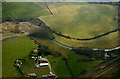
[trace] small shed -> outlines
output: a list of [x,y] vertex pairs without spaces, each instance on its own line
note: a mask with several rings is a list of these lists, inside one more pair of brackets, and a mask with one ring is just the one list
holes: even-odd
[[43,66],[48,66],[50,64],[46,63],[41,63],[38,65]]

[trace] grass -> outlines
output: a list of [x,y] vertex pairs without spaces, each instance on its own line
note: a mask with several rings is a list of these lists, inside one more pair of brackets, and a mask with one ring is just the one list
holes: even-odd
[[[72,36],[70,37],[81,38],[88,38],[92,37],[97,36],[106,32],[116,29],[118,25],[117,24],[115,21],[117,21],[117,11],[117,7],[108,5],[104,5],[88,4],[86,2],[86,4],[68,3],[47,3],[49,7],[53,13],[53,15],[49,15],[41,16],[39,18],[44,21],[47,25],[57,32],[61,32],[62,34]],[[116,20],[114,20],[115,18]]]
[[33,41],[29,40],[31,39],[26,38],[22,37],[24,38],[20,38],[10,39],[2,42],[2,76],[5,77],[18,77],[22,76],[16,68],[16,67],[13,66],[14,62],[17,58],[22,58],[20,59],[25,58],[29,55],[29,53],[32,49],[33,48],[37,48]]
[[29,59],[31,60],[26,60],[23,64],[22,71],[27,74],[30,73],[35,73],[37,76],[48,75],[50,71],[48,66],[44,67],[37,68],[33,67],[35,66],[35,60],[33,59]]
[[62,60],[62,57],[55,57],[51,55],[45,57],[50,61],[50,62],[52,69],[53,72],[59,77],[72,77],[65,62]]
[[106,76],[111,77],[112,77],[116,79],[119,79],[120,77],[119,73],[120,75],[120,61],[117,61],[112,64],[113,65],[111,69],[112,70],[110,70],[106,73],[101,76],[108,77]]
[[120,74],[119,76],[120,72],[120,69],[118,69],[118,70],[112,73],[112,76],[115,78],[120,78]]
[[87,77],[102,77],[100,78],[104,77],[103,78],[107,77],[115,79],[118,79],[120,76],[119,77],[120,70],[119,72],[120,68],[120,61],[118,60],[114,62],[113,61],[110,65],[109,63],[105,68],[100,68],[97,70],[91,72],[85,75]]
[[[0,19],[2,16],[2,4],[0,4],[0,12],[1,10],[0,15]],[[1,19],[0,21],[1,23]]]
[[[0,40],[0,70],[2,70],[2,42]],[[0,75],[2,78],[2,71],[0,71]]]
[[66,39],[66,38],[55,35],[55,40],[58,41],[58,42],[68,46],[75,47],[84,47],[97,48],[112,48],[118,46],[119,42],[118,44],[119,41],[117,40],[118,38],[119,33],[118,35],[119,32],[116,32],[112,33],[103,37],[92,40],[86,41],[82,41],[71,39]]
[[[79,74],[85,70],[86,70],[86,71],[91,69],[95,66],[102,62],[103,61],[98,60],[100,61],[94,61],[84,60],[86,61],[82,60],[77,61],[78,58],[82,57],[80,54],[79,56],[74,54],[72,55],[71,53],[68,57],[68,64],[69,64],[72,71],[75,76],[79,75]],[[83,60],[85,58],[84,56]]]
[[55,51],[57,51],[61,53],[61,56],[60,57],[56,57],[51,55],[46,56],[46,58],[50,61],[52,69],[57,76],[60,77],[71,77],[72,75],[70,73],[70,69],[69,71],[68,67],[63,59],[63,57],[67,57],[68,63],[68,64],[70,67],[70,68],[75,76],[79,75],[84,69],[88,70],[97,65],[101,62],[103,61],[88,61],[90,60],[82,61],[83,60],[77,61],[79,58],[84,59],[88,58],[86,56],[78,55],[74,52],[59,46],[51,41],[46,39],[37,38],[33,38],[35,39],[41,43],[41,44],[46,46]]
[[34,17],[38,16],[47,15],[50,13],[45,9],[32,2],[8,2],[3,4],[2,5],[2,15],[3,13],[2,17]]

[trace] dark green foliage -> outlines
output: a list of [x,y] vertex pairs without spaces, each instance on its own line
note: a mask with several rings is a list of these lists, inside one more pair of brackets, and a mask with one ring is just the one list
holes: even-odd
[[80,57],[75,60],[78,62],[82,61],[86,61],[90,60],[90,58],[84,57],[85,58]]
[[52,39],[52,34],[50,30],[46,28],[34,27],[36,28],[31,29],[30,32],[29,36],[31,36],[41,38]]
[[120,77],[120,69],[118,69],[118,70],[113,72],[112,75],[115,79],[119,79]]
[[16,33],[20,33],[19,27],[16,25],[14,28],[13,32]]
[[60,52],[49,49],[48,47],[41,44],[34,40],[35,44],[39,45],[38,46],[38,54],[39,56],[43,55],[47,56],[45,55],[52,55],[57,57],[61,56],[61,53]]
[[[18,24],[20,22],[28,22],[34,25],[38,26],[39,27],[35,27],[29,31],[29,35],[27,36],[30,36],[42,38],[53,39],[52,32],[52,31],[48,26],[47,27],[45,23],[36,17],[30,18],[21,18],[23,17],[15,18],[10,17],[6,17],[2,19],[2,22],[12,22]],[[18,28],[17,29],[17,25],[14,31],[13,29],[14,34],[15,33],[19,33],[20,32]]]
[[93,58],[96,59],[104,59],[104,56],[105,52],[101,50],[95,51],[89,48],[79,48],[77,49],[73,49],[73,51],[74,51],[78,54],[87,56],[93,59]]
[[62,60],[63,59],[65,61],[67,61],[68,57],[67,56],[63,56]]
[[26,18],[22,17],[15,17],[17,18],[9,17],[4,17],[3,19],[2,17],[2,22],[12,22],[16,23],[21,22],[29,22],[37,26],[42,26],[40,27],[45,26],[45,23],[36,17],[31,17],[27,18],[26,16]]
[[84,68],[80,74],[83,74],[88,71],[85,69]]
[[55,51],[51,50],[51,55],[58,57],[62,55],[61,54],[59,51]]

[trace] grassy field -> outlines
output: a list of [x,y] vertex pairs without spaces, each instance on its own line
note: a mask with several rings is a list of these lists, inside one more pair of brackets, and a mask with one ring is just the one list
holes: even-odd
[[103,78],[108,77],[114,79],[119,79],[120,77],[119,73],[120,75],[120,61],[118,60],[114,62],[113,61],[110,65],[109,63],[105,68],[100,68],[99,66],[99,69],[89,73],[84,76],[89,77]]
[[52,69],[57,76],[60,77],[71,77],[72,75],[70,73],[70,69],[69,71],[68,67],[63,59],[63,57],[66,57],[68,61],[68,64],[70,68],[74,75],[75,76],[76,76],[82,72],[82,71],[86,69],[87,70],[88,70],[97,65],[101,62],[103,61],[88,61],[90,60],[83,61],[81,60],[77,61],[79,58],[84,59],[88,58],[85,56],[75,54],[75,52],[69,50],[59,46],[53,43],[52,41],[44,39],[34,38],[34,39],[38,40],[41,44],[46,46],[50,48],[49,49],[60,52],[61,54],[61,56],[60,57],[56,57],[51,55],[46,56],[46,58],[50,61]]
[[113,72],[112,75],[114,78],[120,78],[120,74],[119,76],[120,72],[120,69],[118,69],[118,70]]
[[[0,40],[0,70],[2,70],[2,42]],[[2,78],[2,71],[0,71],[0,75]]]
[[26,58],[29,54],[29,53],[32,49],[33,48],[37,48],[33,41],[29,40],[31,39],[25,38],[14,38],[16,39],[11,39],[4,41],[3,40],[2,47],[2,76],[5,77],[18,77],[22,76],[16,68],[16,67],[13,66],[14,62],[17,58]]
[[[32,2],[7,2],[9,3],[4,3],[2,6],[2,16],[5,17],[33,17],[45,15],[49,14],[49,11],[47,9],[43,8],[40,6]],[[43,4],[45,3],[40,3]]]
[[[103,77],[107,77],[108,75],[109,77],[113,77],[113,78],[118,79],[120,78],[120,75],[119,75],[120,74],[120,61],[118,62],[118,61],[114,62],[113,66],[112,66],[111,70],[108,71],[108,72],[102,75]],[[116,62],[117,62],[117,63]],[[117,65],[116,65],[117,64]]]
[[33,67],[35,66],[35,60],[33,59],[32,59],[25,61],[23,64],[22,71],[27,74],[30,73],[35,73],[37,76],[48,75],[50,71],[48,66],[44,67],[37,68]]
[[116,22],[117,20],[117,7],[108,5],[104,5],[88,4],[70,3],[47,3],[50,9],[53,13],[53,15],[49,15],[41,16],[39,18],[44,21],[47,25],[57,32],[61,32],[62,34],[72,36],[70,37],[81,38],[88,38],[92,37],[97,36],[106,32],[116,29],[118,26]]
[[55,35],[55,40],[62,44],[73,47],[84,47],[97,48],[111,48],[115,47],[119,45],[119,41],[117,40],[118,38],[119,33],[118,35],[119,32],[115,32],[113,33],[112,33],[103,37],[92,40],[86,41],[82,41],[71,39],[66,39],[66,38]]

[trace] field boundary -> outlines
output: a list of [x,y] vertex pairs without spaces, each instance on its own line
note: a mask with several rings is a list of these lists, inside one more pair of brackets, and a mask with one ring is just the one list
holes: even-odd
[[53,32],[53,33],[59,36],[69,39],[71,39],[83,41],[91,40],[99,38],[110,34],[115,32],[120,31],[119,29],[114,29],[116,30],[110,31],[108,32],[94,37],[82,39],[78,38],[75,38],[61,34],[62,33],[58,33],[54,31]]

